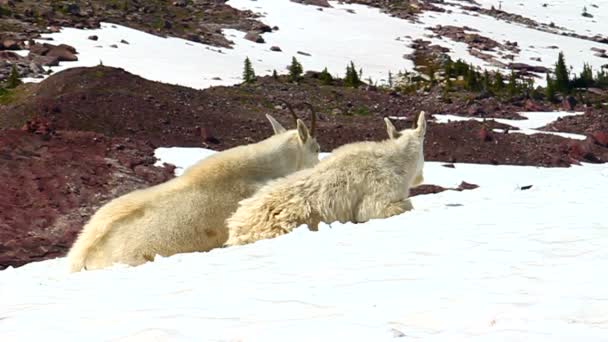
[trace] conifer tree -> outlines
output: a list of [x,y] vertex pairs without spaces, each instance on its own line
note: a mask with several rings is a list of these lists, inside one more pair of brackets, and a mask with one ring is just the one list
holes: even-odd
[[351,61],[346,70],[346,75],[344,81],[345,86],[357,88],[361,83],[360,79],[355,67],[354,63]]
[[507,85],[507,89],[509,96],[514,96],[517,94],[518,88],[517,81],[517,77],[514,70],[512,68],[511,73],[509,78],[509,82]]
[[245,83],[252,83],[255,81],[256,77],[254,70],[252,66],[251,62],[247,56],[244,62],[244,64],[243,79]]
[[322,84],[327,85],[328,85],[332,84],[333,80],[333,78],[326,68],[324,68],[322,72],[319,74],[319,78]]
[[15,64],[13,64],[11,69],[11,73],[10,73],[8,78],[6,87],[9,88],[16,88],[20,83],[21,85],[21,81],[19,78],[19,73],[17,69]]
[[549,73],[547,73],[546,76],[546,82],[547,84],[545,90],[545,95],[548,101],[554,101],[555,99],[556,92],[555,91],[555,82]]
[[289,81],[292,82],[297,82],[300,78],[303,72],[303,68],[299,61],[294,57],[292,57],[292,61],[290,66],[289,67]]
[[505,87],[504,79],[501,73],[500,72],[496,72],[494,78],[493,87],[495,91],[495,92],[499,93],[503,91]]
[[566,65],[564,56],[561,51],[558,56],[558,60],[555,66],[555,90],[564,93],[568,93],[570,89],[570,82],[568,72]]

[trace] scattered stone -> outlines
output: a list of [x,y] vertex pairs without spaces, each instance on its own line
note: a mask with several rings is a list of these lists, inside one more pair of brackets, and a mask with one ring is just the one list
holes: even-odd
[[290,0],[293,2],[302,4],[307,5],[311,5],[329,8],[330,7],[332,7],[327,0]]
[[112,44],[108,46],[111,48],[118,48],[118,45],[116,44]]
[[[70,62],[79,60],[76,54],[76,49],[71,46],[64,44],[59,45],[51,47],[47,52],[42,55],[56,57],[60,61]],[[48,43],[43,45],[49,45]]]
[[248,31],[250,32],[247,32],[244,38],[251,41],[258,43],[265,43],[265,41],[261,35],[257,32],[253,31]]
[[99,39],[97,35],[92,35],[88,37],[89,40],[96,41]]
[[270,49],[271,51],[280,52],[282,51],[280,47],[278,46],[272,46]]
[[123,39],[119,42],[126,45],[129,45],[129,42]]
[[532,188],[534,186],[532,185],[526,185],[528,186],[524,186],[520,187],[520,190],[528,190]]
[[297,51],[297,55],[298,54],[306,56],[312,56],[310,55],[312,54],[301,51]]
[[489,130],[486,127],[482,126],[479,131],[478,134],[479,139],[484,142],[488,142],[493,140],[493,137]]
[[601,146],[608,147],[608,132],[602,131],[596,131],[591,134],[591,135],[595,143]]
[[466,181],[462,181],[460,185],[455,189],[459,191],[467,190],[471,190],[475,189],[479,187],[480,186],[475,184],[464,182]]
[[21,48],[20,44],[18,41],[10,39],[7,39],[2,42],[2,46],[1,46],[3,50],[20,50]]

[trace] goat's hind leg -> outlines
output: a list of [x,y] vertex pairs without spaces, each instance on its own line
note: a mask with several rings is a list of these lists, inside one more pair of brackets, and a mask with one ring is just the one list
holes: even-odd
[[401,200],[388,203],[384,210],[384,217],[386,218],[397,215],[401,214],[408,211],[413,210],[413,206],[410,199],[406,198]]

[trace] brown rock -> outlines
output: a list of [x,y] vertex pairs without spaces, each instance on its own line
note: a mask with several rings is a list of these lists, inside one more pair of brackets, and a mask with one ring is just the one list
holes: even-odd
[[244,38],[251,41],[258,43],[265,43],[265,41],[261,35],[257,32],[253,31],[250,31],[249,33],[248,31]]
[[39,65],[48,66],[58,66],[59,64],[59,58],[55,56],[43,56],[32,54],[30,53],[29,57],[31,58],[33,62]]
[[471,190],[475,189],[479,187],[480,186],[475,184],[464,182],[466,181],[462,181],[460,185],[457,188],[457,190],[461,191],[466,190]]
[[21,48],[20,43],[15,40],[9,39],[7,39],[2,42],[2,49],[5,50],[20,50]]
[[529,99],[525,101],[524,106],[525,111],[530,111],[535,112],[542,111],[545,109],[540,105],[538,104],[534,101],[530,99]]
[[79,60],[75,53],[76,50],[73,47],[66,45],[63,44],[52,48],[45,54],[46,56],[57,57],[60,62],[62,61],[66,61],[70,62]]
[[87,38],[90,40],[96,41],[98,40],[98,36],[96,35],[92,35]]
[[272,46],[270,49],[271,51],[280,52],[282,51],[280,47],[276,46]]
[[485,142],[492,141],[493,139],[492,135],[489,130],[485,127],[481,127],[478,133],[478,136],[480,140]]
[[293,2],[299,3],[307,5],[311,5],[329,8],[330,7],[332,7],[327,0],[290,0]]
[[595,131],[597,132],[593,132],[591,135],[595,143],[602,146],[608,147],[608,132],[602,131]]

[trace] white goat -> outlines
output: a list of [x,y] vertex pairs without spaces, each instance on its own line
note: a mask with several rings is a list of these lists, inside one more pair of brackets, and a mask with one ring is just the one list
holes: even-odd
[[[161,184],[142,190],[137,190],[117,198],[104,205],[95,213],[84,227],[68,254],[69,266],[72,273],[84,269],[98,269],[121,263],[134,266],[153,260],[156,255],[168,256],[179,253],[211,250],[224,244],[228,237],[225,221],[236,209],[239,201],[250,196],[267,182],[305,168],[310,168],[318,163],[319,146],[314,136],[315,115],[314,110],[310,133],[303,121],[296,118],[297,129],[288,131],[271,116],[267,115],[275,134],[260,142],[232,148],[207,157],[188,169],[180,176]],[[288,105],[291,112],[295,117],[292,107]]]
[[300,171],[280,179],[268,183],[253,196],[241,201],[237,210],[226,222],[229,230],[229,238],[226,245],[238,245],[278,236],[289,232],[304,223],[312,230],[316,230],[319,222],[364,222],[374,218],[386,218],[413,209],[409,196],[409,188],[423,183],[423,143],[426,130],[425,113],[421,112],[413,128],[398,132],[390,121],[385,118],[389,140],[377,142],[359,142],[345,145],[338,148],[313,168]]

